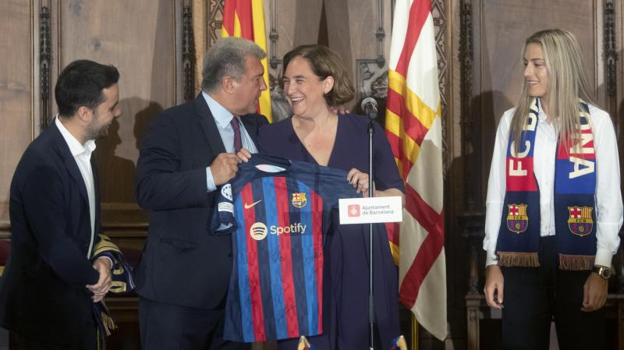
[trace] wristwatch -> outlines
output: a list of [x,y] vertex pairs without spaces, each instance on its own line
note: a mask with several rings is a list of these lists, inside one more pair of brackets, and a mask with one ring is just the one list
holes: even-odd
[[611,269],[607,267],[597,265],[593,267],[592,272],[593,272],[597,273],[600,277],[606,280],[607,280],[610,278],[611,274]]

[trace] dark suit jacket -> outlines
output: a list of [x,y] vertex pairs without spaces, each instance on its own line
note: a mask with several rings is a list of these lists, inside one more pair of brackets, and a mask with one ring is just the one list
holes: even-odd
[[[91,234],[91,228],[87,190],[78,167],[60,131],[54,123],[31,143],[20,160],[11,183],[10,196],[10,216],[12,235],[12,243],[9,259],[0,282],[0,325],[17,333],[46,343],[70,344],[81,338],[86,326],[94,327],[90,295],[85,285],[97,283],[99,275],[87,257]],[[96,233],[100,231],[98,181],[97,170],[93,167],[96,190]]]
[[[207,192],[207,180],[206,169],[218,154],[225,151],[216,123],[201,93],[195,100],[166,110],[152,122],[143,142],[137,167],[137,199],[140,206],[151,211],[148,238],[136,272],[137,294],[154,301],[188,307],[210,309],[218,305],[225,295],[231,271],[232,259],[231,236],[212,236],[209,230],[214,208],[214,192]],[[241,118],[247,131],[255,143],[258,127],[268,123],[264,116],[252,114]]]

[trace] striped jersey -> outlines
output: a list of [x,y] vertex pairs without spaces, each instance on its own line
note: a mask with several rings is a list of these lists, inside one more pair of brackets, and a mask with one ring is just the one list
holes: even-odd
[[233,266],[227,299],[224,332],[224,339],[242,342],[253,342],[322,334],[323,237],[331,222],[334,209],[337,216],[338,198],[361,197],[347,181],[345,171],[302,162],[290,161],[280,158],[261,155],[254,155],[249,162],[241,165],[236,177],[220,189],[213,227],[215,234],[231,234],[233,247]]

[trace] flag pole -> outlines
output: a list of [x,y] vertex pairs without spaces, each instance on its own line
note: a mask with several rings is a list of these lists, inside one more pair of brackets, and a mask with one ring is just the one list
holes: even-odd
[[414,314],[412,312],[412,328],[411,347],[409,347],[413,350],[419,350],[419,325],[417,320]]
[[[370,343],[369,350],[374,350],[374,328],[375,320],[374,297],[374,282],[373,261],[374,257],[373,250],[373,224],[369,222],[369,306],[368,304],[369,311]],[[369,139],[369,187],[368,197],[373,197],[374,190],[373,183],[374,174],[373,169],[373,150],[374,118],[376,117],[376,113],[368,113],[369,119],[368,129]]]

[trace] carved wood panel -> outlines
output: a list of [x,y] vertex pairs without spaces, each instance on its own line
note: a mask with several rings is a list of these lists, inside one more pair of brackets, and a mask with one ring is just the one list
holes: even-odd
[[36,112],[32,102],[38,87],[35,82],[34,75],[35,58],[33,56],[33,48],[36,37],[33,33],[37,30],[32,14],[37,12],[35,3],[29,1],[9,0],[0,2],[0,55],[2,63],[0,67],[0,112],[2,123],[0,130],[0,237],[8,237],[9,225],[9,215],[8,208],[10,183],[16,166],[23,152],[32,139]]
[[108,137],[98,140],[96,154],[100,170],[100,176],[103,223],[105,230],[133,235],[147,228],[147,216],[135,202],[134,188],[138,150],[143,134],[150,120],[160,111],[179,103],[184,90],[181,85],[182,66],[180,62],[183,53],[181,47],[183,11],[182,1],[153,0],[138,0],[127,2],[97,0],[93,1],[54,2],[52,10],[53,36],[52,54],[55,67],[50,84],[54,86],[59,70],[75,59],[84,58],[116,66],[120,72],[120,106],[123,116],[113,122]]

